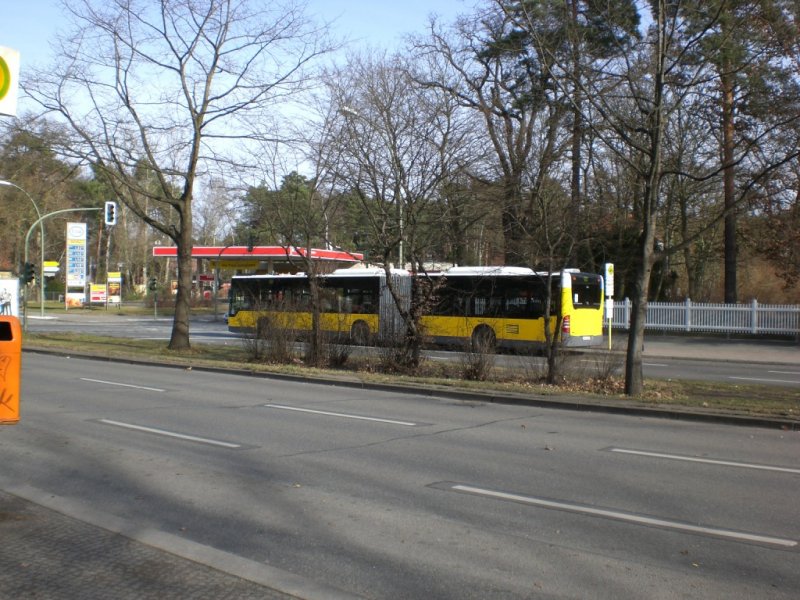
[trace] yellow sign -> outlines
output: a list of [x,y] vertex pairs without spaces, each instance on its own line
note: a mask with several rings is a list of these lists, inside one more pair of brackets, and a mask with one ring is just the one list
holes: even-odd
[[107,288],[106,284],[101,284],[92,283],[90,286],[90,303],[105,303],[107,300]]
[[0,114],[16,116],[20,56],[18,51],[5,47],[0,46]]
[[229,260],[224,259],[219,261],[213,259],[209,261],[211,268],[217,268],[217,262],[219,262],[219,269],[254,269],[258,267],[260,261],[254,260]]

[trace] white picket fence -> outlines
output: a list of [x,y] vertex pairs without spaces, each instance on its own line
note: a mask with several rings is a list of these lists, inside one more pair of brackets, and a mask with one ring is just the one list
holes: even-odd
[[[800,336],[800,305],[774,305],[760,304],[755,300],[748,304],[729,304],[695,303],[688,299],[682,303],[672,303],[652,302],[648,303],[645,329],[679,332],[709,332],[763,335]],[[615,301],[614,305],[612,326],[616,328],[629,329],[632,302],[627,298],[622,301]]]

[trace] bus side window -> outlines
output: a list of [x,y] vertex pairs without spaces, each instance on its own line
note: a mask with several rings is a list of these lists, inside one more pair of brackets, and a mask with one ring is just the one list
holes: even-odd
[[486,298],[480,297],[471,297],[472,310],[469,316],[483,316],[487,311],[487,303]]
[[240,295],[237,294],[234,300],[233,304],[236,311],[244,309],[251,309],[254,305],[252,293],[245,292],[244,294]]
[[522,318],[526,317],[526,303],[524,298],[516,297],[512,297],[507,300],[505,312],[505,316],[511,318]]
[[530,308],[531,318],[542,318],[544,315],[544,303],[541,298],[535,297],[531,299],[531,303]]
[[302,311],[306,312],[311,310],[311,296],[309,291],[303,290],[300,295],[298,304]]
[[377,290],[371,289],[362,290],[361,298],[362,310],[364,314],[377,314],[379,303]]
[[327,313],[334,312],[338,312],[336,290],[328,288],[323,288],[319,290],[320,296],[320,300],[321,312]]
[[445,287],[437,292],[437,305],[434,313],[445,316],[467,316],[469,298],[464,296],[454,289]]
[[453,315],[458,316],[467,316],[469,312],[469,299],[462,295],[455,295],[452,299],[451,307],[451,311]]

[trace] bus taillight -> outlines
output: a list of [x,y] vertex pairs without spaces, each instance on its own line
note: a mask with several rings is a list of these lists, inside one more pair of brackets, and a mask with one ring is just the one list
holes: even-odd
[[561,332],[562,330],[562,335],[570,335],[570,316],[568,315],[564,315],[563,318]]

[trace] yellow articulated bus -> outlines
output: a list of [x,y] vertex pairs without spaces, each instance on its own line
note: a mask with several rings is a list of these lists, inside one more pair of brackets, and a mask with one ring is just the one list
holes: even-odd
[[[567,270],[552,275],[518,267],[454,267],[445,271],[417,275],[396,268],[390,274],[396,297],[408,307],[415,286],[428,285],[433,294],[428,309],[419,321],[427,339],[437,344],[463,347],[468,344],[520,350],[541,348],[545,343],[544,316],[547,287],[551,290],[551,332],[560,316],[561,327],[557,334],[561,342],[568,346],[601,345],[603,338],[603,281],[600,275]],[[383,269],[351,269],[338,270],[320,278],[321,328],[328,334],[345,335],[354,343],[365,344],[378,340],[387,340],[402,331],[402,321]],[[303,333],[311,330],[311,298],[308,280],[305,274],[237,276],[232,279],[228,323],[230,331],[254,333],[264,324],[271,323]]]
[[[301,273],[292,275],[267,275],[237,276],[232,278],[229,299],[228,327],[230,331],[254,334],[271,323],[301,333],[311,331],[311,295],[308,277]],[[381,319],[381,306],[387,312],[393,303],[386,287],[384,269],[342,269],[320,277],[320,322],[322,330],[328,334],[346,334],[354,344],[367,344],[381,331],[388,319]],[[393,274],[401,280],[410,280],[410,273],[395,270]]]
[[[436,290],[436,302],[428,315],[422,317],[421,324],[426,334],[436,343],[452,345],[471,341],[473,347],[484,346],[523,350],[542,346],[546,343],[545,328],[545,308],[548,284],[551,290],[550,307],[550,328],[563,344],[569,346],[588,346],[601,344],[603,340],[603,281],[601,276],[571,269],[552,274],[535,272],[529,268],[515,267],[454,267],[442,273],[430,276]],[[555,328],[559,315],[561,319],[561,330],[556,335]]]

